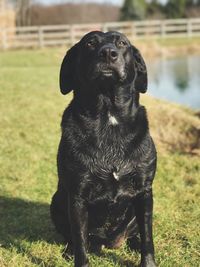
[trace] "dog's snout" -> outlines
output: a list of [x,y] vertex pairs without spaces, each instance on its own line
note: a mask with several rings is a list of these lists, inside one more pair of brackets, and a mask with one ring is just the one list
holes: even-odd
[[118,52],[113,46],[107,45],[105,46],[104,46],[100,49],[99,54],[99,56],[103,59],[107,61],[110,61],[115,62],[118,58]]

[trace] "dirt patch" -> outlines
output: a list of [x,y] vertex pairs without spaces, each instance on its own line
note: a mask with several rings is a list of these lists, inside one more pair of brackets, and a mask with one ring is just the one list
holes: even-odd
[[158,147],[161,152],[166,150],[175,152],[185,153],[196,154],[200,155],[200,119],[197,113],[194,112],[181,106],[164,101],[157,100],[149,96],[142,96],[142,102],[146,107],[148,111],[150,127],[151,133]]

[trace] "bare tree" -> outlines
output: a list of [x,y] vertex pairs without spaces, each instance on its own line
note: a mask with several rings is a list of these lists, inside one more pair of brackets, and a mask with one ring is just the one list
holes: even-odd
[[31,5],[31,25],[39,25],[60,24],[84,23],[115,21],[119,19],[119,7],[117,6],[106,4],[84,3],[86,4],[64,3],[66,4],[61,4],[46,6],[39,4],[35,4]]
[[16,12],[16,22],[17,26],[24,26],[31,25],[31,14],[30,16],[31,8],[31,0],[12,0],[12,2],[15,8]]

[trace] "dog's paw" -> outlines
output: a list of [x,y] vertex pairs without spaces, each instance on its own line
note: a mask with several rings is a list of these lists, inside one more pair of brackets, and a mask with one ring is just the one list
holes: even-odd
[[62,256],[65,260],[69,261],[67,260],[72,260],[73,256],[73,252],[72,247],[71,245],[67,244],[62,251]]
[[141,267],[157,267],[154,261],[146,263],[141,263]]
[[95,254],[96,255],[100,255],[102,250],[102,245],[100,244],[94,244],[90,245],[89,249],[89,253]]
[[141,260],[141,267],[156,267],[156,262],[155,264],[154,257],[150,254],[146,256]]
[[75,263],[75,267],[89,267],[90,266],[88,261],[87,259],[86,263],[80,264],[82,263]]

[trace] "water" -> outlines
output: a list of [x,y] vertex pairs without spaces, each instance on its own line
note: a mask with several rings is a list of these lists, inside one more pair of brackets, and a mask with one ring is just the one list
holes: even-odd
[[171,59],[165,59],[155,60],[151,62],[147,62],[148,71],[149,77],[149,88],[148,92],[149,94],[158,98],[167,100],[181,104],[190,107],[194,109],[200,110],[200,56],[186,56],[188,57],[183,57]]

